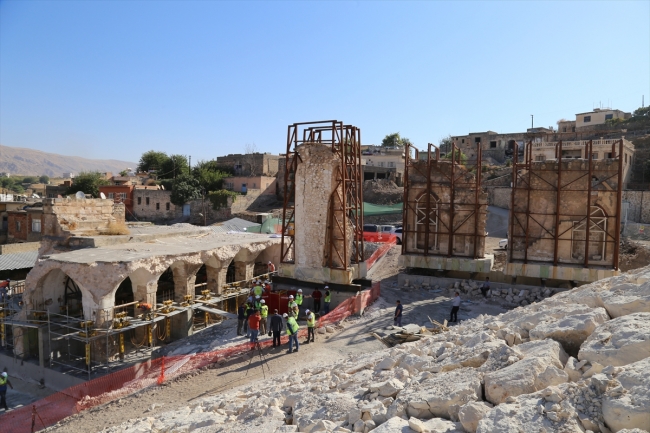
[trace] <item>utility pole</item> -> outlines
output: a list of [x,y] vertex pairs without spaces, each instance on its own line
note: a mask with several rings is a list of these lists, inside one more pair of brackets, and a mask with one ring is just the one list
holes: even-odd
[[188,156],[189,160],[188,167],[189,165],[189,170],[188,174],[191,174],[191,155]]
[[[535,128],[534,127],[533,125],[534,121],[533,123],[534,119],[534,115],[531,114],[531,129]],[[533,132],[532,130],[531,132]]]

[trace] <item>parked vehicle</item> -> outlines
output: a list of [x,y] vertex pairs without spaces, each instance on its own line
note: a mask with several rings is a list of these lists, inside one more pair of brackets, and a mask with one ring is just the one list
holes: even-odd
[[499,247],[503,249],[507,249],[508,245],[508,239],[503,239],[499,241]]
[[402,244],[403,228],[401,227],[399,228],[397,228],[393,234],[396,236],[397,240],[397,244],[400,245]]

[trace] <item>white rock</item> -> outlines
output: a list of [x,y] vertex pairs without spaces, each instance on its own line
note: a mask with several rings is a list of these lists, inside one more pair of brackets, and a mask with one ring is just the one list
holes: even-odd
[[423,421],[413,417],[412,417],[408,419],[408,424],[411,429],[419,433],[422,433],[426,431],[426,427]]
[[378,433],[412,433],[412,430],[410,429],[408,421],[399,417],[393,417],[384,423],[373,430],[373,432]]
[[582,345],[577,357],[581,360],[586,360],[599,363],[603,365],[622,366],[650,357],[650,313],[634,313],[629,315],[616,318],[599,326],[595,330]]
[[378,369],[385,370],[389,370],[393,368],[397,363],[397,361],[391,357],[387,357],[382,360],[377,366]]
[[569,375],[564,371],[559,369],[554,366],[550,365],[535,379],[535,385],[536,389],[540,390],[548,386],[558,385],[569,381]]
[[646,359],[627,365],[622,373],[618,374],[616,378],[621,384],[625,392],[621,394],[614,389],[608,390],[603,399],[602,406],[603,417],[607,425],[615,431],[626,428],[641,428],[650,431],[650,388],[648,380],[650,376],[650,357]]
[[459,420],[465,430],[472,433],[476,431],[479,422],[487,412],[489,412],[492,407],[492,405],[488,403],[480,401],[481,402],[469,402],[461,407],[458,413]]
[[575,382],[581,379],[582,375],[581,371],[576,367],[577,361],[574,357],[569,357],[569,358],[564,368],[564,370],[567,374],[570,381]]

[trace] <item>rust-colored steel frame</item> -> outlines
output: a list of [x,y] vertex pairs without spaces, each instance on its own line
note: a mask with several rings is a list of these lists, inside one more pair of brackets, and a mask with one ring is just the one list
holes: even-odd
[[[327,258],[324,266],[335,269],[346,269],[348,261],[353,264],[364,262],[362,172],[361,159],[361,133],[359,128],[336,120],[295,123],[288,126],[287,145],[285,159],[284,185],[281,250],[281,263],[293,263],[292,250],[295,255],[295,231],[301,228],[295,226],[295,175],[301,159],[297,149],[298,145],[321,144],[330,145],[333,153],[337,156],[340,162],[336,171],[336,184],[329,201],[326,243]],[[349,251],[349,238],[344,222],[347,218],[353,229],[352,251]],[[289,230],[293,225],[293,235]]]
[[[403,226],[402,254],[421,255],[443,255],[430,252],[431,242],[431,235],[448,236],[448,244],[447,257],[453,257],[454,236],[459,235],[472,236],[474,240],[473,258],[479,258],[478,249],[478,241],[480,237],[485,238],[485,232],[479,233],[478,224],[480,216],[487,212],[487,204],[479,204],[479,195],[481,190],[482,168],[482,151],[480,143],[476,143],[477,151],[476,164],[468,164],[464,166],[467,171],[475,170],[475,175],[471,181],[464,181],[465,170],[457,174],[456,167],[462,164],[457,159],[460,149],[452,142],[449,175],[442,170],[440,154],[440,149],[431,143],[428,144],[425,173],[416,164],[420,159],[418,150],[410,145],[405,146],[405,156]],[[416,173],[426,178],[426,220],[424,238],[424,250],[417,248],[417,241],[410,240],[417,238],[417,223],[414,228],[409,228],[410,215],[414,213],[417,222],[417,204],[415,198],[411,199],[409,192],[412,186],[409,173]],[[432,186],[431,175],[437,171],[447,182],[435,184],[449,189],[450,202],[440,202],[439,205],[447,207],[449,214],[449,226],[441,222],[436,231],[430,231],[431,199]],[[468,204],[461,204],[456,201],[456,190],[470,190],[474,192],[474,203]],[[465,231],[460,231],[467,221],[474,216],[473,230]],[[470,211],[463,220],[458,223],[455,218],[458,211]],[[411,159],[411,148],[415,157]],[[410,248],[409,244],[414,244],[414,248]]]
[[[528,250],[531,245],[541,239],[553,239],[553,259],[548,261],[535,260],[535,262],[550,263],[557,267],[560,263],[559,256],[559,241],[569,239],[559,239],[572,228],[560,232],[561,219],[580,218],[575,223],[585,223],[585,255],[582,265],[586,268],[590,266],[589,257],[590,230],[592,225],[591,210],[593,188],[613,178],[617,179],[617,189],[607,191],[599,190],[599,194],[616,194],[616,215],[605,217],[609,228],[609,221],[613,219],[614,231],[613,237],[606,229],[604,239],[605,245],[613,245],[613,269],[618,270],[620,247],[620,233],[623,174],[623,139],[618,141],[618,154],[615,141],[612,145],[612,159],[618,159],[618,169],[616,173],[600,179],[595,186],[593,180],[594,172],[593,140],[589,140],[585,147],[584,157],[588,162],[588,170],[562,169],[562,141],[558,141],[555,146],[555,154],[558,170],[542,169],[531,170],[533,143],[529,141],[524,150],[524,161],[518,162],[518,146],[515,142],[515,147],[512,177],[513,183],[511,196],[508,262],[513,263],[528,263]],[[530,212],[530,203],[533,177],[544,182],[546,189],[535,188],[536,191],[555,191],[555,213]],[[586,192],[586,209],[584,213],[572,214],[560,211],[564,192]],[[539,217],[550,217],[554,217],[553,233],[538,221]],[[514,246],[523,240],[523,259],[513,259]],[[533,223],[543,228],[541,236],[532,238],[530,234],[530,228]],[[576,183],[585,177],[589,179],[586,189],[571,188],[572,184]],[[541,172],[556,172],[555,183],[548,181],[540,176]],[[583,173],[578,177],[563,184],[563,175],[572,172]],[[521,198],[522,194],[526,196],[525,203],[515,202],[515,197]],[[563,261],[562,264],[580,264],[574,261]],[[517,210],[517,205],[523,205],[524,210]],[[554,162],[546,161],[537,164]],[[516,193],[525,190],[524,194]]]

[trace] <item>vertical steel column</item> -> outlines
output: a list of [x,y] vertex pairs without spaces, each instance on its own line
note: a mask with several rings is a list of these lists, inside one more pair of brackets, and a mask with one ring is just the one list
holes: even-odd
[[592,181],[592,174],[593,170],[592,163],[592,140],[589,140],[588,147],[586,145],[585,147],[588,152],[588,163],[587,196],[587,216],[585,236],[585,251],[584,266],[585,268],[589,266],[589,244],[590,236],[591,214],[591,203]]
[[532,139],[526,147],[525,152],[525,164],[527,167],[527,188],[526,214],[525,237],[524,264],[527,263],[529,235],[530,211],[530,201],[531,181],[532,177],[531,175],[532,165],[531,161],[532,149]]
[[561,184],[562,162],[562,142],[561,140],[555,145],[556,156],[556,160],[558,165],[557,178],[556,205],[555,214],[554,250],[554,266],[558,266],[558,254],[560,222],[560,214],[561,192]]
[[514,146],[513,167],[512,175],[511,198],[510,217],[509,219],[510,227],[508,239],[508,243],[509,255],[508,262],[512,261],[513,246],[515,233],[514,232],[515,210],[515,195],[517,188],[517,170],[519,162],[518,161],[518,144],[515,140]]
[[[424,256],[428,256],[430,237],[430,226],[429,226],[431,210],[431,205],[430,201],[431,197],[431,143],[428,144],[427,159],[427,168],[426,191],[425,190],[426,196],[425,233]],[[417,218],[417,211],[416,209],[416,220]],[[416,232],[417,230],[417,223],[416,225]]]
[[479,191],[481,183],[482,154],[482,148],[481,143],[477,143],[477,172],[475,178],[475,198],[474,221],[474,244],[473,253],[474,259],[478,258],[477,252],[478,250],[478,234],[479,214],[480,210],[479,199]]
[[448,248],[448,257],[452,256],[453,249],[454,233],[454,217],[455,211],[454,207],[455,197],[455,160],[456,148],[455,143],[452,143],[451,173],[450,180],[450,209],[449,213],[450,217],[449,225]]
[[405,148],[405,164],[404,177],[403,200],[403,218],[402,241],[402,249],[401,253],[402,255],[406,254],[407,247],[407,243],[409,240],[409,231],[408,226],[409,220],[408,218],[409,214],[408,209],[409,211],[409,179],[408,172],[409,174],[410,156],[410,145],[406,143]]
[[[285,236],[289,235],[287,233],[289,224],[286,219],[287,209],[289,201],[289,187],[288,189],[290,164],[294,162],[290,157],[292,141],[292,125],[289,125],[288,128],[286,154],[285,155],[284,191],[283,198],[283,202],[281,242],[281,253],[280,262],[282,263],[286,262],[286,258],[289,247],[285,245]],[[297,129],[294,129],[294,134],[297,134]],[[295,173],[294,175],[294,186],[295,184]],[[295,232],[295,224],[294,226],[294,234]],[[286,246],[287,251],[284,250]]]
[[623,157],[624,153],[623,142],[623,138],[619,142],[619,152],[618,157],[619,161],[618,174],[617,197],[616,207],[615,232],[615,240],[613,260],[614,269],[619,270],[618,260],[619,261],[621,221],[622,201],[623,168],[624,159]]

